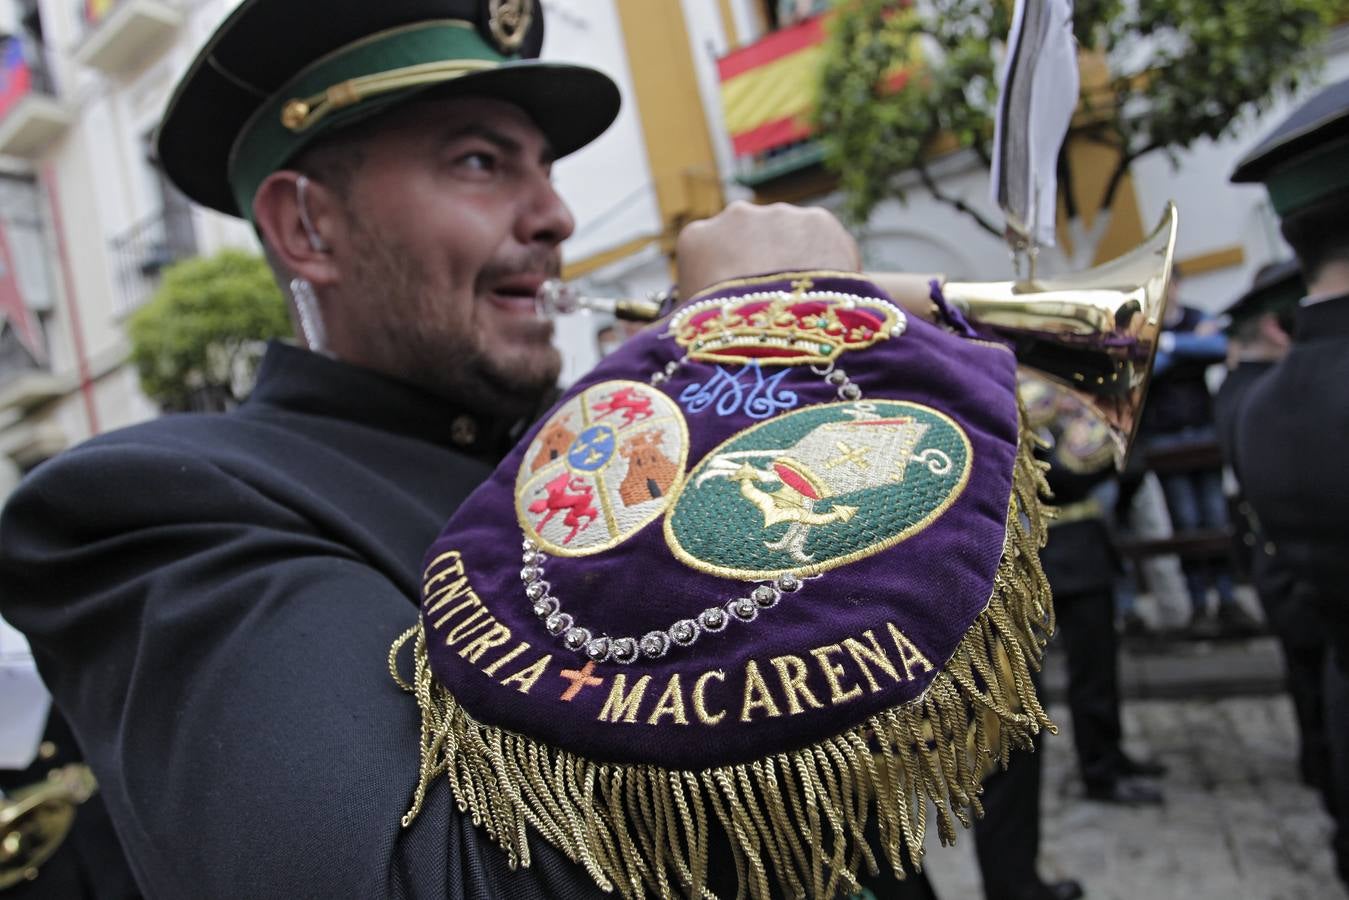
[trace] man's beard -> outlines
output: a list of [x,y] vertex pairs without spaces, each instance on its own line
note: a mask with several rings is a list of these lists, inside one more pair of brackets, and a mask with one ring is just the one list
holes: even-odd
[[[507,262],[490,261],[478,275],[468,308],[457,307],[446,297],[428,295],[425,266],[386,237],[363,227],[361,239],[366,251],[359,259],[355,274],[362,296],[355,301],[381,305],[384,314],[372,318],[363,340],[369,358],[381,371],[441,396],[472,411],[496,418],[515,418],[532,414],[557,381],[557,365],[522,365],[520,360],[496,359],[486,351],[475,315],[475,306],[488,285],[514,274],[544,272],[555,278],[560,270],[556,254],[545,251]],[[547,330],[547,323],[523,319],[513,324],[525,329]],[[550,355],[556,352],[543,345]]]

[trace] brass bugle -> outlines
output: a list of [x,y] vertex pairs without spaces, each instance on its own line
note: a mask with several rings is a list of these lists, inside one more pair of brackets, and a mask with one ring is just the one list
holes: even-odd
[[998,282],[948,282],[941,288],[946,300],[975,322],[1011,342],[1020,362],[1070,389],[1108,424],[1115,446],[1115,465],[1122,470],[1138,430],[1158,345],[1173,267],[1179,215],[1174,204],[1169,202],[1158,225],[1142,243],[1123,255],[1085,271],[1051,278]]
[[[955,282],[936,274],[898,273],[862,273],[911,314],[938,323],[942,315],[931,298],[931,281],[939,282],[943,298],[977,327],[989,329],[1011,343],[1020,362],[1074,391],[1111,429],[1117,468],[1123,468],[1138,428],[1158,342],[1174,260],[1178,215],[1175,205],[1169,202],[1157,227],[1139,246],[1119,257],[1082,272],[1053,277],[990,282]],[[587,297],[562,282],[548,282],[540,292],[540,304],[559,313],[588,309],[635,321],[653,321],[662,314],[662,296],[618,300]]]
[[651,322],[660,317],[665,293],[653,293],[645,298],[603,298],[583,295],[571,285],[558,279],[549,279],[540,287],[536,299],[539,305],[549,312],[567,314],[583,310],[610,314],[619,319],[640,322]]
[[71,764],[49,771],[47,780],[15,790],[7,796],[0,795],[0,892],[37,877],[39,868],[54,854],[72,827],[78,806],[94,793],[97,786],[90,769],[84,764]]

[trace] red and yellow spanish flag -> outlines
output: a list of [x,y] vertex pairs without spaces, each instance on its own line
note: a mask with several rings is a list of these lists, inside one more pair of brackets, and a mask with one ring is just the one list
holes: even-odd
[[814,108],[818,86],[818,70],[823,58],[825,33],[824,16],[817,16],[768,35],[761,40],[732,52],[718,61],[724,118],[737,156],[755,155],[809,136],[812,129],[810,114]]
[[117,0],[85,0],[84,5],[84,15],[86,23],[97,23],[107,16],[115,4]]
[[[737,157],[754,156],[808,137],[813,133],[812,115],[819,90],[819,70],[824,60],[829,14],[822,14],[769,34],[757,42],[733,51],[718,61],[724,120]],[[910,66],[897,66],[883,78],[878,90],[883,93],[902,90],[914,65],[921,59],[921,48],[916,42],[909,51]]]

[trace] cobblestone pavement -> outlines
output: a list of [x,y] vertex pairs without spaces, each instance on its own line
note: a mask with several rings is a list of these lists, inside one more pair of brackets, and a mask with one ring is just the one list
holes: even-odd
[[[1083,882],[1090,900],[1349,900],[1334,872],[1329,843],[1332,826],[1316,794],[1298,781],[1292,707],[1285,695],[1196,700],[1140,700],[1124,705],[1126,743],[1132,751],[1161,759],[1171,770],[1160,783],[1166,793],[1166,807],[1130,809],[1085,800],[1076,774],[1071,742],[1071,724],[1065,706],[1054,704],[1049,710],[1061,733],[1046,740],[1041,870],[1046,879],[1071,877]],[[973,854],[972,835],[963,831],[956,847],[942,848],[931,835],[925,866],[942,900],[980,900],[983,894]]]

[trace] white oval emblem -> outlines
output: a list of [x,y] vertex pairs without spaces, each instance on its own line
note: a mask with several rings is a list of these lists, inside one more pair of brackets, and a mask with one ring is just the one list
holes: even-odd
[[570,399],[550,417],[526,452],[517,478],[515,497],[517,517],[525,534],[549,555],[589,556],[617,545],[663,513],[684,472],[688,449],[687,427],[681,412],[672,399],[653,387],[636,381],[613,381],[596,384]]

